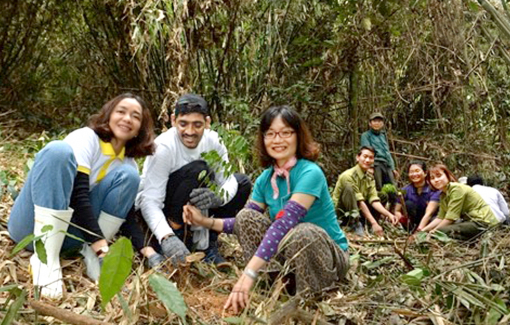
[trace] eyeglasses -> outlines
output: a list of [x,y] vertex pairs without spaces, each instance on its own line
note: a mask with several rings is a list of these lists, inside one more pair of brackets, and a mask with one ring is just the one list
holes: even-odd
[[289,138],[296,132],[291,130],[286,130],[278,132],[273,131],[269,130],[271,131],[266,131],[264,134],[264,138],[267,139],[275,139],[278,134],[280,137],[281,138]]

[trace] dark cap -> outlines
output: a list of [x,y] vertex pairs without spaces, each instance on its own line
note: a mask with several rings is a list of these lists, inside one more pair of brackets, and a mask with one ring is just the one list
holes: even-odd
[[177,101],[175,109],[175,114],[176,116],[180,114],[199,113],[203,114],[204,116],[208,116],[209,112],[207,102],[201,96],[194,94],[190,93],[181,96]]
[[371,114],[369,119],[370,121],[374,119],[379,118],[384,120],[385,119],[383,114],[379,112],[376,112]]

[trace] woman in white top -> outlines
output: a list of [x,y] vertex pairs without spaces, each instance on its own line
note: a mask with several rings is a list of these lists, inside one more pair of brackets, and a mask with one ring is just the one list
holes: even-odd
[[61,298],[63,284],[59,256],[61,249],[72,249],[80,246],[84,243],[66,236],[66,232],[83,239],[101,259],[108,250],[108,244],[125,220],[134,202],[140,180],[134,158],[142,157],[152,154],[154,150],[153,124],[150,111],[141,97],[128,93],[116,97],[105,104],[98,114],[92,116],[89,122],[89,126],[73,131],[62,141],[53,141],[44,147],[36,156],[34,164],[19,195],[14,204],[8,223],[8,228],[11,238],[17,242],[32,234],[41,239],[46,251],[47,259],[46,264],[40,260],[38,249],[31,258],[30,263],[34,284],[41,287],[41,294],[51,298]]

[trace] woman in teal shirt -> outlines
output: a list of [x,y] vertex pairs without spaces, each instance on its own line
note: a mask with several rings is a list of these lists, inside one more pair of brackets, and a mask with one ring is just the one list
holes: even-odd
[[[246,306],[249,299],[249,291],[253,286],[260,271],[282,271],[285,263],[295,278],[297,292],[306,293],[318,293],[344,277],[348,269],[349,263],[347,239],[338,224],[333,204],[324,174],[316,163],[319,153],[319,147],[313,140],[309,130],[300,116],[288,106],[271,107],[262,115],[257,144],[260,162],[266,169],[256,180],[251,199],[245,208],[239,212],[235,219],[213,219],[202,216],[198,210],[191,206],[185,208],[186,219],[189,223],[201,225],[217,231],[236,234],[243,249],[244,256],[247,263],[243,273],[232,290],[225,307],[232,308],[235,313]],[[263,213],[269,209],[269,217]]]

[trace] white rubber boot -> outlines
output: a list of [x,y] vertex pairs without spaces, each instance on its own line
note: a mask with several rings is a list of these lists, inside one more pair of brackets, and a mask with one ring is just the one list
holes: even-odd
[[104,236],[107,241],[111,241],[116,233],[117,233],[122,225],[125,221],[125,219],[119,218],[111,215],[103,211],[101,211],[98,219],[98,223],[101,230]]
[[[38,236],[42,235],[41,241],[43,242],[47,257],[47,264],[43,263],[39,258],[38,254],[34,246],[34,253],[30,259],[31,271],[34,285],[41,287],[41,295],[50,298],[58,299],[62,297],[63,291],[62,271],[60,264],[60,252],[65,236],[65,231],[67,231],[74,209],[62,210],[54,210],[34,205],[35,209],[34,235]],[[52,229],[43,233],[43,226],[52,225]]]

